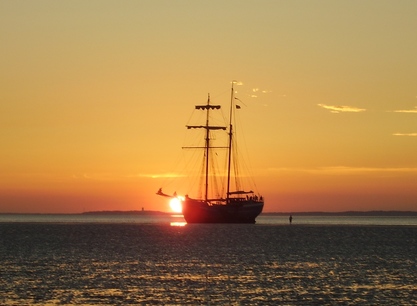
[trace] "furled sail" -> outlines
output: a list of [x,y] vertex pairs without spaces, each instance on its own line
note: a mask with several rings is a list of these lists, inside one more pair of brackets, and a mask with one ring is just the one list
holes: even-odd
[[219,105],[197,105],[196,104],[195,109],[200,110],[215,109],[219,109],[222,107]]
[[249,194],[254,193],[252,190],[250,191],[235,191],[229,192],[229,195],[238,194]]
[[226,127],[220,126],[208,126],[204,125],[192,126],[187,125],[186,127],[189,129],[204,128],[210,130],[226,130]]

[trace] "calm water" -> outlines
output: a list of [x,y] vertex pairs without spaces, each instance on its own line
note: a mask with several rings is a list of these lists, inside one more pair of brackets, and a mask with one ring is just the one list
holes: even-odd
[[[31,222],[54,223],[130,223],[153,224],[162,224],[181,223],[186,222],[181,215],[114,215],[110,215],[70,214],[66,215],[30,214],[0,214],[0,223],[5,222]],[[417,226],[417,216],[400,216],[391,216],[387,217],[383,216],[293,216],[293,225],[392,225],[412,225]],[[284,225],[288,224],[288,216],[266,215],[262,215],[256,218],[256,225]]]
[[411,218],[309,217],[295,217],[290,227],[286,217],[259,217],[257,225],[182,225],[182,217],[94,216],[22,216],[2,215],[0,221],[0,304],[5,305],[153,305],[380,305],[417,305],[417,231],[416,220]]

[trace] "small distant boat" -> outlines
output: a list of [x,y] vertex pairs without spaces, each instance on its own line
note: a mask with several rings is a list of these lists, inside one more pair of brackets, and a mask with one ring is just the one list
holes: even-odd
[[[211,125],[210,120],[210,113],[221,109],[221,105],[214,105],[210,104],[210,95],[205,105],[196,105],[194,109],[206,112],[205,120],[205,124],[201,125],[187,125],[187,129],[201,129],[205,130],[204,137],[204,146],[191,148],[203,149],[204,155],[204,167],[203,176],[204,186],[200,186],[204,188],[203,197],[178,196],[175,192],[172,196],[162,192],[162,188],[158,190],[157,195],[173,198],[177,198],[181,203],[183,216],[187,223],[254,223],[257,216],[262,212],[264,204],[263,197],[251,190],[247,191],[240,189],[232,190],[232,167],[233,167],[233,173],[240,173],[236,170],[237,164],[233,155],[235,143],[232,117],[236,109],[240,109],[240,106],[235,104],[234,90],[232,81],[229,121],[228,126]],[[226,177],[212,173],[214,168],[209,164],[212,161],[213,149],[222,149],[227,151],[227,162]],[[221,196],[215,197],[209,196],[209,185],[216,177],[223,181],[225,193]],[[216,132],[226,131],[228,135],[226,145],[221,147],[212,145],[213,134]],[[240,180],[238,176],[233,176],[236,181]],[[241,183],[235,183],[234,186],[241,186]]]

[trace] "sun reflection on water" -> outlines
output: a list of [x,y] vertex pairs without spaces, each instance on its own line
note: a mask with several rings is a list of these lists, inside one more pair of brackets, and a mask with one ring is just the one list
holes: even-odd
[[188,223],[186,222],[172,222],[171,221],[170,226],[182,227],[186,225]]

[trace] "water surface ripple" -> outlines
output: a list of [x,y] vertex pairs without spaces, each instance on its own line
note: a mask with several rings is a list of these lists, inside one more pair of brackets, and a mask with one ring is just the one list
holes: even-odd
[[417,305],[417,226],[283,225],[187,225],[182,227],[163,224],[39,223],[0,223],[0,305],[64,305],[69,304],[96,305],[100,304],[117,305],[148,305],[152,304],[179,305],[305,305],[311,304],[342,305]]

